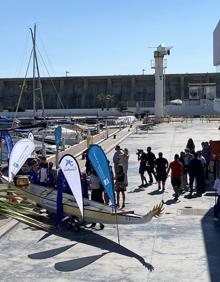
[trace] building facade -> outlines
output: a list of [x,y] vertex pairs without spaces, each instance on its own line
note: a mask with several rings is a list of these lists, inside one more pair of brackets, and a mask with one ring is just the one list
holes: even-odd
[[[104,107],[117,107],[122,103],[128,107],[153,107],[155,96],[155,82],[154,75],[119,75],[115,76],[99,76],[77,77],[65,77],[41,78],[45,109],[53,109],[62,108],[61,99],[64,108],[69,109],[86,109]],[[165,87],[165,104],[169,104],[169,101],[176,99],[186,100],[213,99],[220,97],[220,73],[204,73],[190,74],[166,74],[164,81]],[[23,79],[11,79],[0,79],[0,108],[6,110],[13,110],[18,102],[23,82]],[[33,83],[32,79],[27,79],[25,85],[20,104],[22,109],[33,109]],[[42,108],[39,88],[35,90],[37,109]],[[103,99],[106,99],[104,106]]]

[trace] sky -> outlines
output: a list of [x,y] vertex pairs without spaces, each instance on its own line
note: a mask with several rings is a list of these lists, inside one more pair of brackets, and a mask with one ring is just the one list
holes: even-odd
[[[24,77],[27,69],[29,56],[32,48],[29,28],[37,23],[37,47],[41,76],[85,76],[142,74],[144,69],[144,74],[153,74],[154,70],[150,68],[154,49],[162,43],[172,47],[170,56],[166,56],[167,62],[166,73],[172,74],[187,73],[204,73],[217,71],[213,65],[213,32],[215,27],[220,19],[220,0],[156,0],[41,0],[0,0],[1,7],[0,24],[0,78],[15,77]],[[32,76],[30,67],[28,71],[28,76]]]

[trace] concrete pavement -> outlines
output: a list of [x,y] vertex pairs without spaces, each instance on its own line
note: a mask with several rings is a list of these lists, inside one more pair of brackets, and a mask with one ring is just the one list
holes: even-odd
[[[173,155],[185,148],[188,138],[192,137],[199,150],[201,141],[214,140],[220,140],[220,132],[218,128],[218,123],[202,123],[196,119],[191,123],[160,124],[147,134],[143,133],[132,134],[121,143],[121,147],[127,147],[130,153],[129,166],[129,184],[126,195],[126,208],[141,214],[145,213],[162,200],[165,202],[165,210],[161,218],[152,220],[149,224],[119,226],[121,246],[117,245],[117,238],[116,225],[106,225],[104,231],[87,229],[82,229],[79,234],[66,230],[58,231],[52,234],[30,228],[22,224],[18,225],[1,238],[0,253],[0,276],[2,281],[55,281],[129,281],[196,282],[216,282],[220,281],[220,225],[212,222],[212,207],[214,203],[214,197],[206,195],[201,198],[186,199],[181,196],[179,202],[173,203],[173,191],[168,177],[165,194],[158,192],[156,183],[144,189],[137,188],[141,181],[137,171],[139,166],[136,153],[137,149],[145,149],[150,145],[154,153],[162,152],[169,161],[173,159]],[[112,161],[113,150],[107,156]]]
[[[130,127],[126,127],[121,129],[115,128],[110,128],[108,133],[108,139],[105,131],[102,132],[94,138],[94,143],[100,144],[105,152],[107,153],[111,151],[118,144],[128,137],[129,135],[135,131],[135,127],[141,122],[135,122],[131,128]],[[85,160],[82,160],[82,154],[85,149],[86,149],[86,141],[84,141],[79,144],[77,144],[66,150],[65,153],[72,153],[75,157],[79,158],[77,160],[82,171],[85,170]],[[0,215],[0,237],[4,236],[7,232],[11,230],[18,222],[9,218]],[[52,156],[48,160],[48,161],[52,161],[56,158]]]

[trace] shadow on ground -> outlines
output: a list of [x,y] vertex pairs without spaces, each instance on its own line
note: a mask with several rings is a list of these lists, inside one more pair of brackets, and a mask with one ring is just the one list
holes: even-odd
[[57,262],[55,265],[55,269],[59,271],[65,272],[70,271],[74,271],[82,268],[88,266],[109,253],[116,253],[127,257],[134,258],[139,261],[142,265],[150,271],[151,271],[155,268],[151,264],[147,263],[144,258],[119,244],[98,234],[86,229],[82,229],[80,233],[76,233],[65,230],[56,230],[51,233],[46,233],[39,241],[39,242],[46,239],[51,235],[55,235],[56,236],[66,238],[77,243],[59,248],[48,250],[41,252],[35,253],[28,255],[29,258],[34,259],[45,259],[53,257],[64,252],[73,247],[78,243],[84,244],[98,248],[105,251],[103,253],[92,256],[83,257],[65,261]]
[[211,282],[219,282],[220,280],[220,222],[213,222],[213,208],[211,208],[202,219],[201,221],[204,240],[206,251],[209,270],[210,278]]
[[156,195],[160,195],[164,193],[163,192],[162,190],[157,190],[159,189],[152,191],[147,194],[152,196]]

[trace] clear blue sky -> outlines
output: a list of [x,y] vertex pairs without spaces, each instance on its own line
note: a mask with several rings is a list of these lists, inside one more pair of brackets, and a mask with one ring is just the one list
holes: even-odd
[[[37,22],[38,34],[38,47],[43,57],[51,76],[64,76],[67,70],[70,76],[134,74],[141,74],[144,68],[149,75],[153,73],[150,62],[153,57],[153,50],[149,46],[158,46],[161,42],[168,46],[172,46],[171,55],[167,57],[167,73],[175,73],[216,72],[213,66],[212,41],[213,31],[220,18],[220,0],[165,0],[82,0],[1,0],[0,30],[0,77],[24,77],[31,46],[31,39],[28,28]],[[43,77],[48,75],[42,68],[41,73]]]

